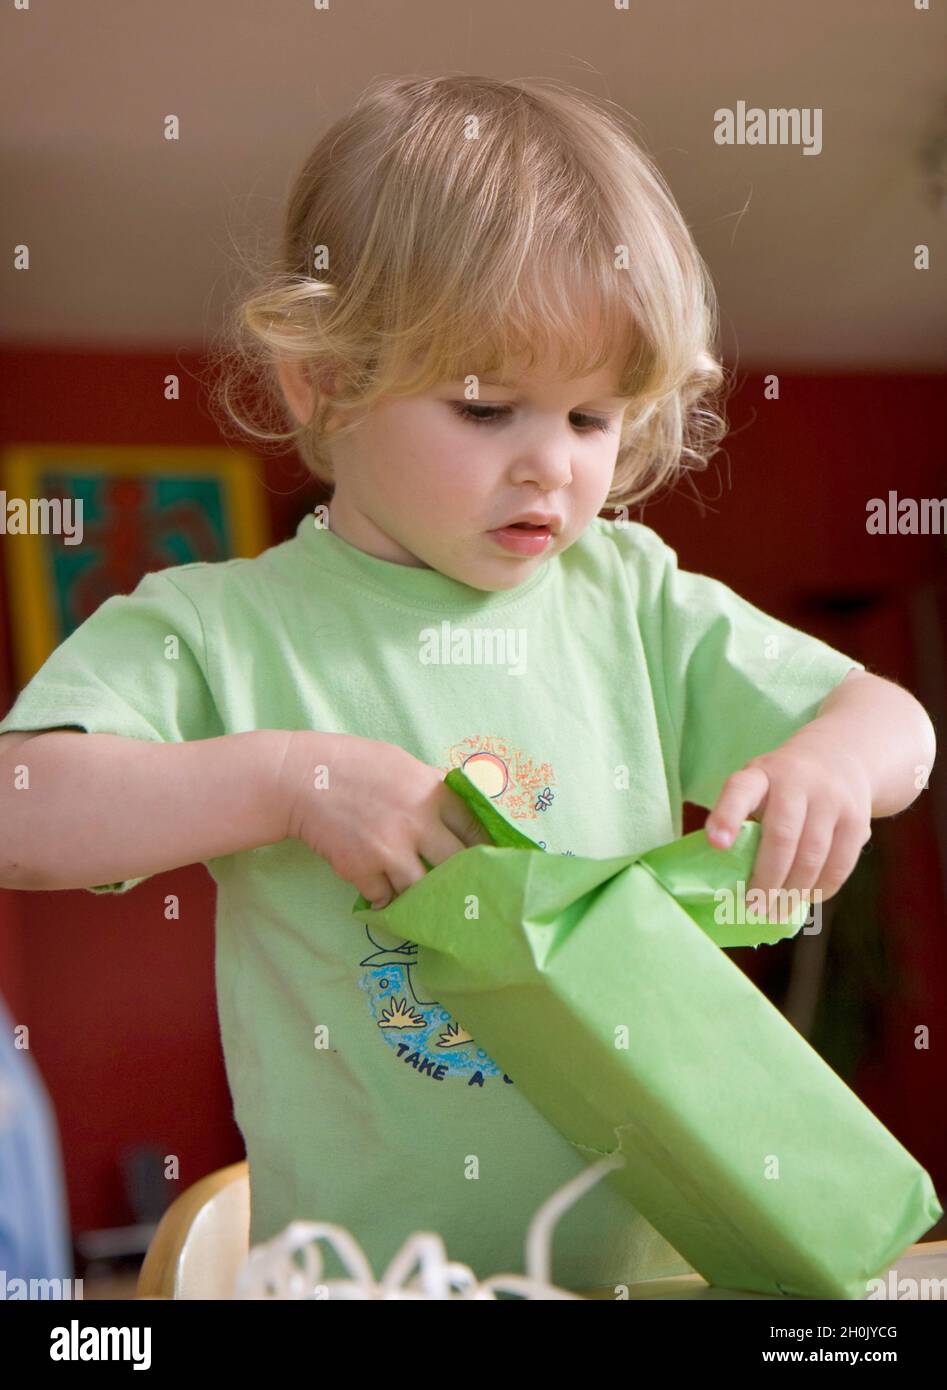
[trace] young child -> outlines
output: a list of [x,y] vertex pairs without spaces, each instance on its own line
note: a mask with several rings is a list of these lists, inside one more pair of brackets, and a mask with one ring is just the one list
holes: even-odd
[[[716,317],[710,280],[674,201],[616,109],[551,82],[452,78],[381,80],[318,143],[292,191],[279,270],[240,309],[242,366],[251,348],[287,404],[282,429],[248,422],[257,437],[293,439],[311,470],[335,484],[330,507],[258,557],[148,572],[131,595],[111,597],[52,654],[0,724],[0,779],[6,823],[0,879],[7,887],[125,892],[148,876],[199,860],[217,881],[217,998],[228,1076],[250,1166],[253,1244],[275,1236],[293,1219],[325,1219],[351,1228],[379,1276],[410,1233],[431,1229],[480,1276],[522,1269],[524,1232],[536,1207],[586,1164],[480,1045],[426,992],[413,943],[370,932],[351,915],[357,889],[380,907],[450,855],[486,838],[442,778],[459,766],[530,836],[551,852],[606,858],[644,850],[680,836],[683,799],[713,809],[706,830],[720,846],[754,813],[764,826],[752,887],[838,890],[856,863],[874,816],[894,814],[913,801],[935,756],[932,725],[914,698],[834,649],[760,612],[718,581],[678,569],[675,551],[626,511],[712,451],[724,424],[708,405],[724,374],[711,349]],[[688,1270],[688,1266],[614,1190],[600,1183],[565,1216],[555,1236],[553,1278],[573,1290]],[[14,792],[14,768],[27,765],[30,793]],[[230,375],[221,397],[241,422]]]

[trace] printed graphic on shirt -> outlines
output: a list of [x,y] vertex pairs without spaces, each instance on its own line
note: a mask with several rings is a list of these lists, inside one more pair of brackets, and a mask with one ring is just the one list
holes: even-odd
[[[440,1081],[453,1077],[462,1078],[468,1086],[483,1087],[487,1078],[500,1077],[506,1085],[513,1082],[438,1001],[421,998],[414,968],[417,964],[417,944],[409,940],[388,944],[381,938],[389,934],[365,928],[370,950],[360,962],[363,972],[360,982],[380,1036],[400,1060],[421,1075]],[[541,821],[556,801],[556,778],[550,762],[537,763],[500,737],[475,735],[449,748],[444,773],[456,766],[512,820]],[[550,849],[546,840],[533,836],[542,849]]]

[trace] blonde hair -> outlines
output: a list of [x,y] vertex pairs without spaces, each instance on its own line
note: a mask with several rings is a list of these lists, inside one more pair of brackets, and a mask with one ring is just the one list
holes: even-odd
[[[620,393],[633,396],[624,418],[609,504],[637,505],[685,469],[705,467],[728,426],[710,403],[725,377],[713,348],[717,330],[716,300],[710,276],[663,177],[634,139],[626,113],[608,102],[543,78],[506,81],[472,76],[378,78],[316,144],[292,187],[279,256],[266,266],[259,286],[234,306],[223,334],[214,400],[239,427],[261,441],[293,441],[311,473],[329,483],[333,472],[326,446],[326,416],[335,407],[341,435],[381,397],[425,391],[438,382],[509,370],[514,359],[525,356],[527,369],[554,358],[564,378],[592,375],[621,353]],[[281,356],[301,369],[313,386],[315,406],[310,420],[301,425],[289,413],[275,370]],[[247,386],[253,388],[254,406],[244,410]]]

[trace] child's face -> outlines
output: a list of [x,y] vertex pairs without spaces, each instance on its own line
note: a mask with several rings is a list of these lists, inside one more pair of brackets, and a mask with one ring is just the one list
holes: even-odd
[[[465,400],[463,382],[442,382],[424,394],[381,400],[349,436],[329,442],[337,486],[328,512],[330,527],[346,541],[383,559],[407,565],[429,567],[481,590],[510,589],[523,582],[550,556],[567,549],[602,508],[610,488],[620,441],[619,430],[627,399],[617,397],[618,363],[592,375],[567,381],[533,373],[503,387],[482,379],[477,401]],[[530,512],[551,519],[548,530],[502,529]]]

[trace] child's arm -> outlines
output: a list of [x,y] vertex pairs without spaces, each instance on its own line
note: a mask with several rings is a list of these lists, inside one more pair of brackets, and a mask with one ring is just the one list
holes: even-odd
[[754,758],[728,778],[704,827],[712,843],[721,848],[731,843],[742,821],[761,809],[763,832],[749,889],[819,889],[824,900],[834,895],[851,873],[870,834],[870,819],[896,814],[912,803],[925,786],[936,755],[936,734],[924,707],[908,692],[893,683],[863,671],[851,671],[822,703],[817,717],[772,751]]
[[435,865],[468,846],[492,840],[466,805],[444,783],[442,773],[395,745],[351,735],[303,731],[262,730],[182,742],[159,742],[61,729],[31,735],[9,732],[0,738],[0,886],[31,890],[89,888],[145,876],[292,838],[299,839],[377,906],[382,906]]
[[187,742],[164,743],[74,730],[52,730],[34,735],[11,733],[0,736],[0,887],[31,890],[86,888],[152,874],[278,841],[286,837],[286,811],[277,793],[278,772],[291,734],[282,730],[261,730]]

